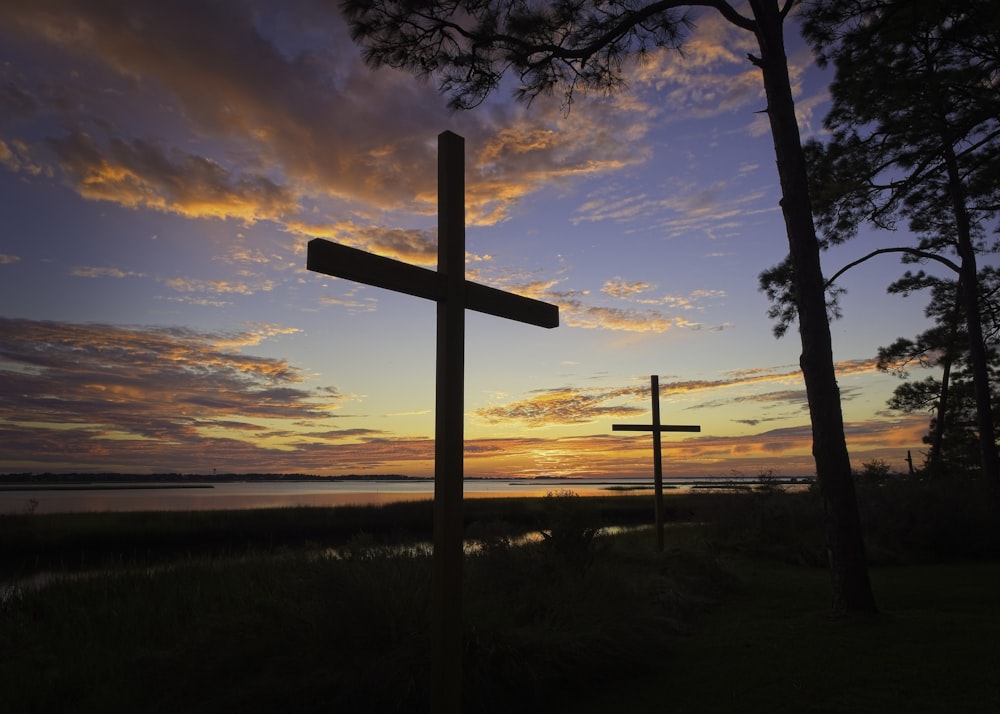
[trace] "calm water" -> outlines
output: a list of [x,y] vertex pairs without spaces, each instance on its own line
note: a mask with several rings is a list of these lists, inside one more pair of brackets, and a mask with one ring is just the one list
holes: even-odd
[[[194,484],[143,484],[138,488],[123,487],[119,484],[90,484],[69,490],[31,486],[0,489],[0,514],[25,512],[46,513],[104,511],[133,511],[214,510],[298,506],[366,505],[433,498],[433,481],[261,481]],[[653,494],[652,479],[589,480],[585,479],[493,480],[472,480],[464,482],[465,497],[542,497],[554,491],[567,489],[581,496]],[[664,479],[665,494],[683,492],[695,488],[734,482],[732,478],[704,479]],[[743,483],[752,484],[755,479],[745,479]]]
[[[115,487],[119,484],[90,484],[91,488],[76,487],[71,491],[35,486],[0,491],[0,513],[34,512],[41,513],[104,511],[245,509],[303,505],[318,506],[381,504],[392,502],[433,499],[433,483],[429,481],[353,481],[229,482],[192,485],[163,484],[158,488],[153,484],[144,484],[142,488]],[[529,481],[467,480],[464,489],[466,497],[543,496],[555,490],[568,489],[580,495],[653,493],[650,481],[635,481],[533,480]],[[624,486],[638,490],[619,490]]]

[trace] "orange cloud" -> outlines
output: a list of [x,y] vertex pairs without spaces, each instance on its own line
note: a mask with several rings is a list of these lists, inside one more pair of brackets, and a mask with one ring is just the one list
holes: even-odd
[[436,231],[409,229],[388,229],[364,225],[348,221],[338,221],[327,223],[294,221],[287,224],[287,231],[309,238],[323,238],[412,264],[426,266],[435,266],[437,262],[437,246]]
[[[505,405],[494,405],[473,411],[474,415],[488,423],[520,421],[531,427],[587,423],[610,417],[626,416],[644,413],[646,408],[631,405],[647,400],[649,395],[648,387],[644,384],[633,384],[615,388],[577,388],[561,387],[536,391],[527,398],[516,400]],[[660,380],[660,394],[679,395],[766,384],[802,384],[801,372],[797,368],[780,367],[732,372],[725,378],[717,380]],[[807,404],[804,388],[792,390],[775,390],[751,395],[741,394],[707,403],[697,404],[688,408],[706,408],[751,401],[775,404],[791,404],[802,410]],[[842,375],[874,371],[874,360],[853,360],[837,364],[837,374]],[[844,390],[843,398],[851,399],[851,390]]]
[[[436,151],[431,140],[446,125],[466,136],[470,145],[467,198],[469,223],[482,225],[504,220],[521,196],[560,181],[616,169],[645,160],[646,118],[616,102],[596,100],[566,116],[558,104],[541,97],[528,113],[521,107],[495,107],[493,112],[451,116],[438,93],[400,72],[366,68],[336,8],[314,3],[278,5],[269,10],[287,22],[311,28],[299,46],[283,46],[280,35],[250,7],[237,4],[166,4],[152,0],[121,0],[89,6],[68,0],[47,0],[42,3],[8,3],[0,7],[0,34],[45,48],[51,61],[73,68],[85,63],[101,74],[102,94],[67,72],[55,80],[17,66],[7,92],[20,112],[78,129],[38,145],[13,139],[0,144],[0,163],[16,172],[47,163],[58,167],[82,196],[198,217],[299,221],[316,200],[335,199],[368,209],[428,214],[434,211]],[[171,113],[178,136],[152,138],[129,136],[129,117],[148,118],[152,109]]]
[[48,140],[63,170],[82,197],[89,199],[111,201],[127,207],[141,207],[198,218],[235,218],[248,222],[287,215],[296,209],[296,203],[290,192],[263,175],[246,174],[239,175],[206,158],[183,153],[176,149],[170,152],[149,141],[137,140],[129,142],[114,138],[107,146],[99,145],[91,136],[77,132],[68,136]]
[[635,407],[609,403],[629,393],[620,391],[587,391],[579,389],[563,388],[544,391],[524,400],[520,400],[503,406],[494,406],[475,410],[473,414],[489,424],[517,420],[533,427],[585,423],[601,418],[635,415],[644,411]]
[[630,298],[634,296],[648,291],[654,287],[649,283],[640,281],[636,282],[628,283],[619,277],[606,281],[602,287],[600,292],[619,298]]

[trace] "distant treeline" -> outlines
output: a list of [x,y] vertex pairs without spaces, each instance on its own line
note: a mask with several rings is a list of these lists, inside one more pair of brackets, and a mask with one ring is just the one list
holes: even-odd
[[408,480],[417,481],[432,480],[427,477],[413,477],[399,474],[326,476],[310,474],[285,474],[263,473],[235,474],[194,474],[172,473],[144,474],[102,473],[29,473],[0,474],[0,484],[21,483],[59,484],[100,483],[136,483],[157,482],[186,483],[266,481],[394,481]]
[[[198,483],[299,481],[318,481],[329,482],[352,481],[432,481],[434,477],[420,477],[397,474],[339,475],[321,475],[297,473],[286,474],[266,473],[191,474],[177,473],[137,474],[97,472],[75,473],[39,473],[25,472],[19,473],[0,474],[0,484],[19,484],[28,483],[51,484],[122,483],[168,482],[173,483]],[[499,480],[497,479],[483,479],[466,475],[465,480]],[[539,480],[556,480],[562,477],[534,477]]]

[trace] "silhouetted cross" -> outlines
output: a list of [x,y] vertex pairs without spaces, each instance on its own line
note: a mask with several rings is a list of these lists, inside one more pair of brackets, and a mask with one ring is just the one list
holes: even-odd
[[438,268],[437,272],[320,239],[310,240],[306,267],[310,270],[432,300],[437,302],[437,327],[433,589],[432,712],[461,712],[462,653],[461,576],[463,554],[464,352],[464,311],[468,309],[547,328],[558,327],[558,307],[465,280],[465,211],[464,138],[447,131],[438,135]]
[[651,425],[612,424],[612,431],[651,431],[653,435],[654,469],[654,481],[655,503],[654,507],[657,532],[657,549],[662,552],[664,548],[662,472],[661,432],[700,432],[700,425],[661,425],[660,420],[658,375],[651,375],[652,419]]

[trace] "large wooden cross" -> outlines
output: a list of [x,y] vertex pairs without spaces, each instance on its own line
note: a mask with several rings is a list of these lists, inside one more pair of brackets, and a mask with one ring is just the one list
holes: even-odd
[[654,475],[654,490],[655,494],[654,509],[657,534],[657,545],[658,551],[662,552],[664,548],[663,491],[662,482],[661,432],[700,432],[700,425],[661,425],[660,420],[658,375],[651,375],[652,417],[652,425],[612,424],[612,431],[651,431],[653,435]]
[[464,416],[464,355],[465,309],[469,309],[546,328],[558,327],[558,307],[465,280],[465,211],[464,138],[446,130],[438,136],[438,267],[437,272],[320,239],[311,240],[308,245],[307,269],[436,301],[437,305],[434,525],[432,600],[433,623],[432,644],[432,711],[458,713],[461,709],[462,618],[461,605],[463,544]]

